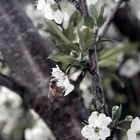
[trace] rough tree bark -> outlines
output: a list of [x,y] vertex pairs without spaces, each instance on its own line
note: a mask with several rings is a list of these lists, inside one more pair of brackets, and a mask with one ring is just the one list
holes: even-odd
[[[42,42],[42,40],[33,26],[31,22],[24,13],[21,9],[18,4],[15,0],[1,0],[0,3],[0,50],[10,70],[10,75],[13,80],[14,84],[15,87],[12,87],[13,83],[8,87],[14,90],[22,97],[25,104],[29,107],[34,109],[47,124],[49,126],[56,137],[57,140],[84,140],[80,133],[81,129],[81,122],[87,119],[87,112],[83,103],[81,96],[78,96],[77,91],[74,91],[71,95],[61,99],[56,99],[52,104],[47,96],[48,92],[48,82],[50,78],[50,66],[46,60],[47,56],[46,47]],[[8,77],[5,81],[10,80]]]

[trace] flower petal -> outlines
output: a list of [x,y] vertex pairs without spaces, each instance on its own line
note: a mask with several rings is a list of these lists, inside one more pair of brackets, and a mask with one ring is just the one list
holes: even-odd
[[99,113],[96,111],[92,112],[92,113],[89,118],[88,120],[89,124],[95,124],[95,123],[97,120],[99,116]]
[[81,133],[86,139],[91,140],[99,140],[99,137],[97,133],[94,133],[94,126],[92,125],[87,125],[82,129]]
[[51,8],[50,4],[46,4],[46,6],[44,10],[44,17],[50,20],[53,20],[53,10]]
[[136,130],[134,131],[140,130],[140,120],[137,116],[135,119],[134,118],[131,124],[131,129]]
[[54,12],[54,20],[57,24],[61,24],[63,20],[63,14],[59,9],[55,11]]
[[106,138],[110,136],[110,129],[106,127],[105,129],[101,129],[99,133],[100,138],[101,140],[105,140]]
[[57,80],[62,79],[63,79],[63,78],[65,75],[65,73],[60,69],[58,65],[56,65],[56,68],[52,68],[52,76],[56,78]]
[[101,113],[98,118],[98,120],[96,124],[97,126],[102,128],[103,127],[107,127],[111,122],[112,121],[110,117],[106,117],[106,115],[102,113]]
[[38,10],[44,10],[44,9],[46,5],[46,4],[45,0],[38,0],[37,9]]
[[132,129],[129,129],[127,132],[128,140],[136,140],[136,131]]
[[65,88],[65,92],[64,96],[68,95],[68,94],[74,90],[74,86],[69,82],[69,79],[68,81],[64,83]]
[[65,95],[64,96],[68,95],[72,90],[73,92],[74,87],[70,82],[68,76],[62,71],[61,70],[57,64],[56,67],[57,68],[52,68],[52,77],[56,78],[57,82],[57,86],[60,87],[64,88],[65,92]]

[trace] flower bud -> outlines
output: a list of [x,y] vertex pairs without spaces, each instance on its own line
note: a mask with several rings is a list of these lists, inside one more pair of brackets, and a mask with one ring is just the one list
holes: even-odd
[[132,119],[134,118],[130,115],[127,115],[125,118],[125,120],[130,121],[134,120]]

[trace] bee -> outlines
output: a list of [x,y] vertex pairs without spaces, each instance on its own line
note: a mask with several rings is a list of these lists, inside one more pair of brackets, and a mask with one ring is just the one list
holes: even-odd
[[56,78],[52,78],[49,83],[49,92],[48,97],[51,99],[53,99],[53,97],[63,97],[65,93],[65,89],[62,87],[58,87],[57,84],[58,80],[57,82]]

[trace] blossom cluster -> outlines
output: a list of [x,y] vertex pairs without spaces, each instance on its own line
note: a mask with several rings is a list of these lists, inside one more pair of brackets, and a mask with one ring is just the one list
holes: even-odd
[[[91,140],[104,140],[108,137],[109,137],[111,133],[111,129],[109,128],[112,121],[113,124],[113,120],[109,117],[106,117],[106,115],[102,113],[99,114],[97,111],[93,111],[88,120],[88,125],[85,125],[82,130],[81,133],[86,139]],[[130,129],[127,130],[127,134],[128,140],[140,140],[140,120],[137,116],[136,118],[132,120],[131,126]]]
[[97,111],[94,111],[89,118],[88,121],[89,124],[85,126],[84,127],[81,132],[81,133],[86,139],[91,140],[104,140],[111,135],[109,134],[111,133],[109,128],[108,127],[108,126],[111,122],[112,121],[110,117],[106,117],[106,115],[102,113],[99,114]]
[[[3,87],[0,87],[0,126],[1,134],[5,136],[10,137],[11,134],[16,127],[21,125],[22,124],[22,120],[21,119],[23,116],[23,109],[21,107],[22,101],[20,97],[18,95],[7,88]],[[20,133],[20,128],[19,131]]]

